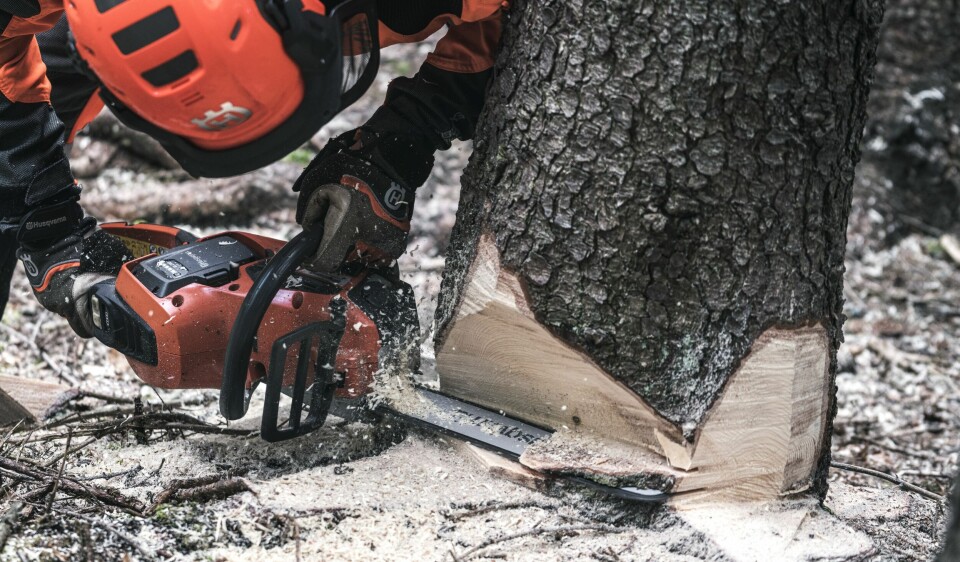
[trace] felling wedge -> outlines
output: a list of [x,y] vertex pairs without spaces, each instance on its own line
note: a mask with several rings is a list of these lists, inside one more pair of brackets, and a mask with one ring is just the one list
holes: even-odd
[[644,399],[602,370],[583,353],[571,347],[541,324],[532,313],[520,278],[501,267],[493,237],[483,235],[462,284],[455,312],[438,341],[437,366],[441,391],[557,431],[551,437],[528,448],[519,459],[523,466],[541,472],[586,475],[601,481],[627,482],[670,489],[674,503],[775,499],[809,489],[827,430],[830,389],[828,340],[823,326],[817,325],[794,328],[770,328],[758,338],[697,428],[686,433],[655,411]]

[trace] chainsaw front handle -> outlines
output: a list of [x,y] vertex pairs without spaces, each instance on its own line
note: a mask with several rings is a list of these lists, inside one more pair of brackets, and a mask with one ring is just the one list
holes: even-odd
[[285,287],[288,277],[296,271],[306,259],[315,253],[323,237],[323,228],[317,228],[309,231],[303,231],[280,249],[267,263],[244,300],[232,328],[226,351],[219,404],[221,413],[227,420],[236,420],[245,416],[253,389],[246,388],[250,358],[257,334],[264,317],[278,292]]

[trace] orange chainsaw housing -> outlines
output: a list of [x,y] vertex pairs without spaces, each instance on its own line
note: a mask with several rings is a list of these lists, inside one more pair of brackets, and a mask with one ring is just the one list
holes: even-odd
[[[257,256],[254,260],[240,266],[235,279],[214,286],[192,283],[160,297],[137,276],[138,266],[146,260],[157,259],[157,253],[170,252],[185,241],[177,229],[148,225],[102,224],[104,230],[118,236],[130,247],[140,243],[154,244],[156,251],[123,264],[116,281],[116,294],[153,332],[156,345],[156,365],[149,364],[128,356],[128,361],[135,372],[146,383],[159,388],[220,388],[227,345],[231,329],[246,295],[253,285],[255,272],[265,259],[283,247],[284,241],[241,232],[227,232],[188,242],[193,245],[224,236],[244,245]],[[259,329],[249,365],[247,383],[248,388],[265,377],[274,341],[306,325],[331,320],[330,304],[335,299],[344,299],[346,326],[336,356],[335,369],[343,378],[335,393],[336,398],[357,398],[368,392],[374,380],[381,343],[377,325],[349,296],[349,292],[365,281],[366,273],[345,280],[328,292],[316,292],[303,286],[281,290],[276,295]],[[292,384],[296,371],[296,354],[290,353],[285,361],[284,384]],[[316,361],[317,351],[311,350],[311,360]]]

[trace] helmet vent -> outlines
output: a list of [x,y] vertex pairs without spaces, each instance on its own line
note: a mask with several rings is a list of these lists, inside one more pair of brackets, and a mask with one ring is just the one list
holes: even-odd
[[123,55],[129,55],[161,39],[177,30],[180,24],[172,7],[167,7],[117,32],[112,35],[114,42]]
[[232,29],[229,37],[231,41],[235,41],[239,35],[242,28],[242,20],[238,19]]
[[100,13],[104,13],[113,8],[125,2],[127,0],[95,0],[95,4],[97,9]]
[[165,86],[173,83],[185,77],[198,68],[199,64],[196,55],[192,50],[188,50],[160,65],[143,73],[142,77],[155,87]]

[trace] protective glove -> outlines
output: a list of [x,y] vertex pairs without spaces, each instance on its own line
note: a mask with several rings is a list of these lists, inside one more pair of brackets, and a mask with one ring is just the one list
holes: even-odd
[[84,217],[75,197],[66,201],[37,208],[21,218],[17,239],[20,246],[17,255],[23,265],[35,296],[43,307],[67,319],[72,329],[82,338],[92,337],[93,327],[89,292],[94,285],[117,275],[122,264],[134,258],[119,239],[98,229],[96,220],[91,217]]
[[320,272],[335,272],[346,262],[360,262],[368,266],[388,266],[404,252],[412,215],[416,188],[426,180],[433,165],[433,149],[401,135],[378,133],[360,128],[332,140],[309,165],[293,187],[299,194],[296,220],[307,230],[322,228],[325,234],[315,255],[305,263],[307,268]]

